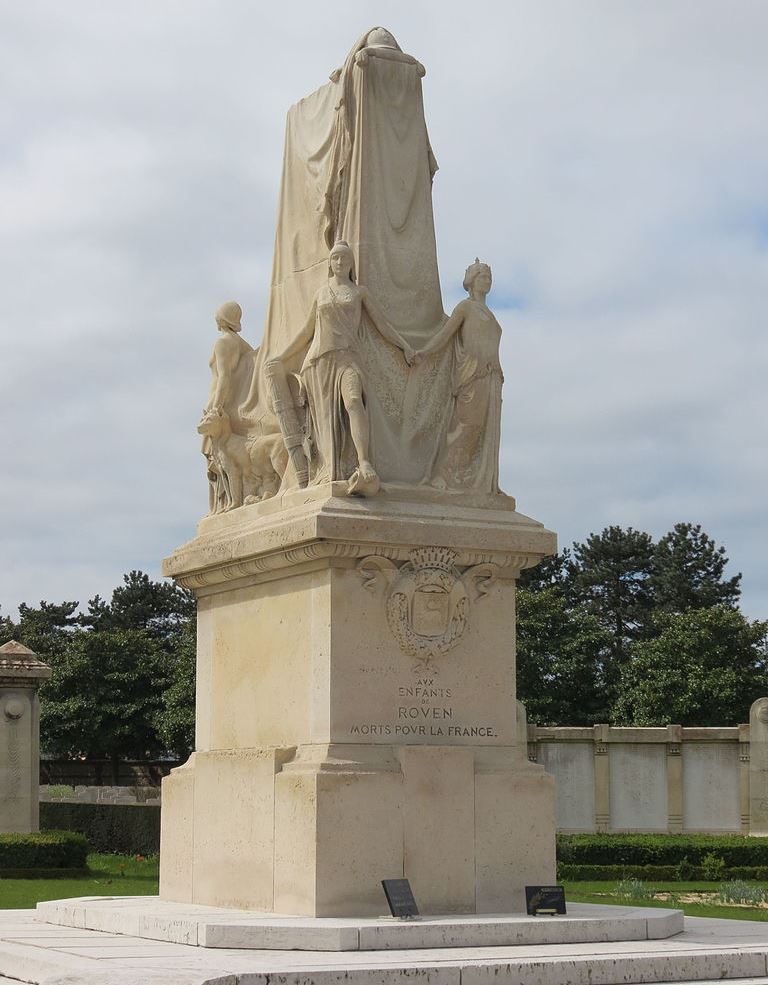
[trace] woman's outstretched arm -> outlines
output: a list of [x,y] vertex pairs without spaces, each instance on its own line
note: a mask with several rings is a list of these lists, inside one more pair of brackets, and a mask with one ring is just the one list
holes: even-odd
[[413,349],[390,324],[366,287],[361,287],[362,303],[376,329],[388,341],[402,350],[408,363],[412,363]]
[[464,306],[464,302],[460,302],[444,324],[429,343],[423,349],[418,352],[419,356],[426,356],[438,351],[446,346],[461,327],[465,317]]

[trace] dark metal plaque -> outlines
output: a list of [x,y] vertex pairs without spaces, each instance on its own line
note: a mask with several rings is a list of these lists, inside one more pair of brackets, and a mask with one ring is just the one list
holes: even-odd
[[526,906],[528,915],[553,915],[566,913],[566,904],[564,886],[525,886]]
[[381,881],[392,916],[397,917],[414,917],[420,915],[408,879],[389,879]]

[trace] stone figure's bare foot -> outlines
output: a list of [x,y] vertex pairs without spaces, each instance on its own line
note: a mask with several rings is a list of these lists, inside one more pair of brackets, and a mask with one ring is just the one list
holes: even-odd
[[367,483],[372,482],[378,478],[377,474],[370,462],[364,460],[360,462],[359,471],[363,480]]
[[429,485],[436,489],[441,491],[445,491],[447,487],[447,483],[445,479],[441,476],[436,476],[430,480]]
[[365,496],[374,496],[380,491],[380,480],[374,468],[367,462],[362,462],[352,475],[348,481],[348,487],[347,491],[348,495]]

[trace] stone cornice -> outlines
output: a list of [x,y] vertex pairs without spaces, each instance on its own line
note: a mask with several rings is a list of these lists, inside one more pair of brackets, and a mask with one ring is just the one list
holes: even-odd
[[406,561],[415,546],[445,546],[456,552],[456,564],[465,567],[488,563],[498,566],[500,578],[516,578],[520,571],[556,550],[556,536],[535,521],[510,509],[483,509],[450,504],[387,499],[361,500],[328,496],[324,499],[304,502],[279,512],[263,513],[254,505],[201,522],[199,535],[164,561],[163,573],[189,589],[199,590],[244,579],[271,578],[283,570],[307,566],[351,564],[369,555],[378,555],[397,563]]

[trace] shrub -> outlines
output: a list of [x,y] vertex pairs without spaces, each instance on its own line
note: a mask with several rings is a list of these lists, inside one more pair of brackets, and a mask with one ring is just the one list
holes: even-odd
[[12,833],[0,834],[0,876],[8,878],[12,873],[16,876],[33,872],[33,870],[85,870],[89,844],[82,833],[66,830],[49,830],[28,834]]
[[149,855],[159,852],[160,818],[160,807],[155,805],[135,805],[46,802],[40,804],[40,822],[50,827],[62,827],[85,834],[94,852]]
[[655,895],[656,889],[646,885],[643,881],[635,878],[630,878],[619,881],[614,888],[612,895],[620,898],[631,899],[650,899]]
[[633,879],[661,881],[676,881],[676,866],[636,866],[628,865],[618,866],[596,865],[577,865],[566,863],[558,863],[557,870],[558,879],[568,881],[600,881]]
[[632,865],[678,865],[685,858],[692,866],[700,867],[708,854],[713,854],[722,859],[726,870],[738,866],[768,866],[768,837],[750,837],[739,835],[638,834],[601,834],[561,835],[557,839],[558,859],[567,863],[611,866]]
[[686,881],[692,879],[696,870],[695,868],[690,862],[687,856],[684,856],[677,864],[675,867],[675,875],[674,877],[676,881]]
[[[706,876],[702,868],[688,865],[666,866],[637,866],[577,865],[566,863],[557,863],[557,879],[567,881],[604,881],[629,879],[633,878],[660,882],[716,881]],[[768,867],[734,867],[723,870],[722,878],[745,880],[768,881]]]
[[65,798],[74,796],[74,789],[72,786],[65,784],[54,784],[48,786],[47,792],[50,797],[55,798]]
[[725,867],[725,862],[721,857],[710,851],[702,860],[701,867],[703,878],[708,881],[716,881],[723,878]]
[[741,880],[733,880],[720,886],[718,892],[719,899],[723,902],[728,903],[743,903],[756,905],[768,901],[768,894],[763,887],[751,885]]

